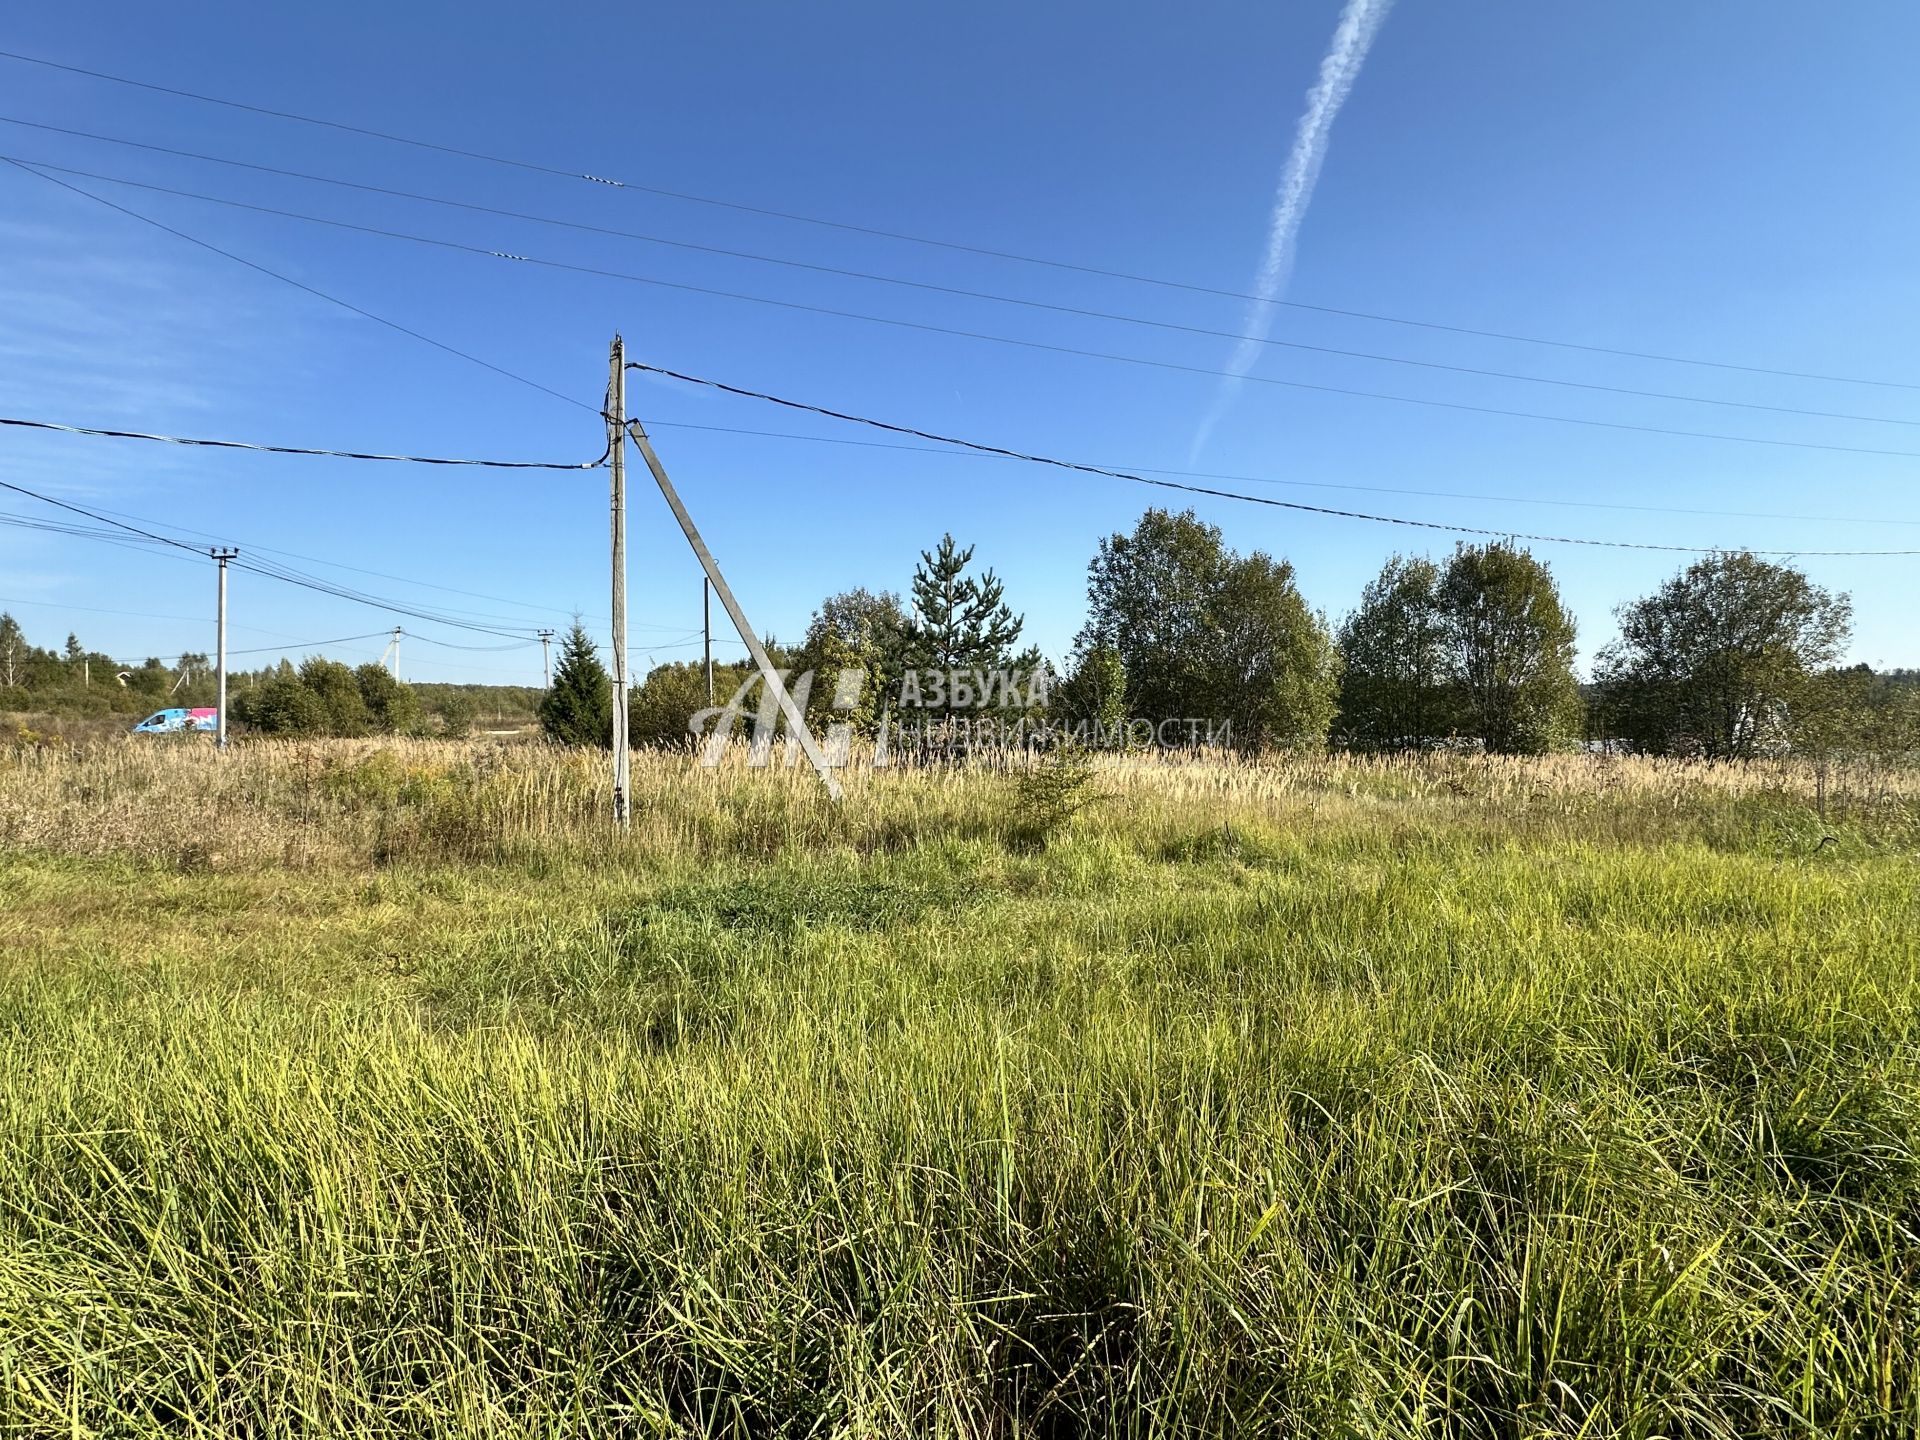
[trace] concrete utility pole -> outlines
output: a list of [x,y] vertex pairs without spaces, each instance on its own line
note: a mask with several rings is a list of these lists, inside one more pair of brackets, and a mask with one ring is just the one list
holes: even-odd
[[228,742],[227,688],[227,618],[228,562],[240,554],[236,548],[217,548],[210,551],[218,566],[217,632],[216,645],[217,685],[216,745],[219,750],[226,750]]
[[552,678],[550,656],[550,644],[555,632],[549,628],[536,631],[542,645],[543,651],[543,669],[545,688],[551,690]]
[[628,430],[727,613],[758,668],[767,687],[773,692],[791,732],[833,800],[840,801],[843,790],[793,699],[731,591],[653,449],[641,423],[635,419]]
[[704,665],[708,707],[713,707],[715,703],[715,689],[712,650],[711,607],[712,582],[703,576],[703,611]]
[[623,341],[617,333],[611,344],[609,385],[607,395],[607,434],[611,472],[612,614],[612,697],[613,815],[616,825],[624,829],[629,825],[630,761],[628,746],[628,710],[626,545],[625,416],[625,366]]
[[395,627],[392,633],[391,647],[392,659],[392,676],[398,682],[400,678],[400,646],[403,633],[401,627]]

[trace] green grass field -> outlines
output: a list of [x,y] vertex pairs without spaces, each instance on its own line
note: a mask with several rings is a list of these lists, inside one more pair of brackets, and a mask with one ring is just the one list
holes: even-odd
[[855,774],[837,812],[800,777],[641,758],[633,835],[617,842],[597,816],[598,759],[523,747],[340,743],[245,747],[222,760],[189,744],[0,753],[0,1433],[26,1435],[1442,1436],[1886,1436],[1920,1429],[1920,1029],[1920,781],[1855,776],[1818,819],[1806,775],[1581,759],[1104,764],[1097,802],[1041,847],[1021,825],[1016,780],[994,773]]

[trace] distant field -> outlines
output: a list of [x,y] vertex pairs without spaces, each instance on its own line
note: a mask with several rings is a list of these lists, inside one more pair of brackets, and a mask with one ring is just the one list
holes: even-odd
[[1524,763],[1471,758],[1102,764],[1094,803],[1044,844],[1015,775],[857,772],[838,811],[801,775],[638,758],[633,834],[616,840],[601,817],[604,758],[525,744],[322,742],[237,747],[116,742],[0,751],[0,1428],[23,1435],[212,1434],[1055,1436],[1098,1435],[1886,1435],[1920,1428],[1920,1027],[1920,775],[1874,772],[1833,776],[1821,820],[1812,775],[1785,765],[1722,769],[1585,757]]

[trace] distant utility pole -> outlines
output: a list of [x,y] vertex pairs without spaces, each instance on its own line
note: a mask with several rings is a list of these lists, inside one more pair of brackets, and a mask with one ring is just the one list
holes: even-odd
[[713,707],[715,703],[715,689],[712,650],[711,607],[711,581],[703,577],[703,611],[704,665],[708,707]]
[[613,815],[616,825],[624,829],[629,825],[630,757],[628,747],[627,590],[626,562],[625,401],[625,366],[623,341],[617,333],[611,343],[606,417],[611,476],[612,721],[613,779]]
[[550,629],[541,629],[536,632],[542,645],[543,651],[543,668],[545,687],[550,690],[552,682],[551,677],[550,644],[555,632]]
[[392,633],[391,647],[392,659],[392,675],[397,683],[400,678],[400,646],[403,633],[402,629],[396,626]]
[[232,548],[215,548],[209,552],[218,564],[216,661],[217,674],[216,747],[224,751],[228,744],[227,686],[227,618],[228,562],[239,555],[239,550]]

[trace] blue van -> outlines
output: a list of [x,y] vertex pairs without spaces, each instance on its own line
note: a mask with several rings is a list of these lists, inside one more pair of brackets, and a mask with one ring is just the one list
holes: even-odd
[[218,728],[218,709],[209,707],[162,709],[133,726],[132,734],[159,734],[188,732],[215,733]]

